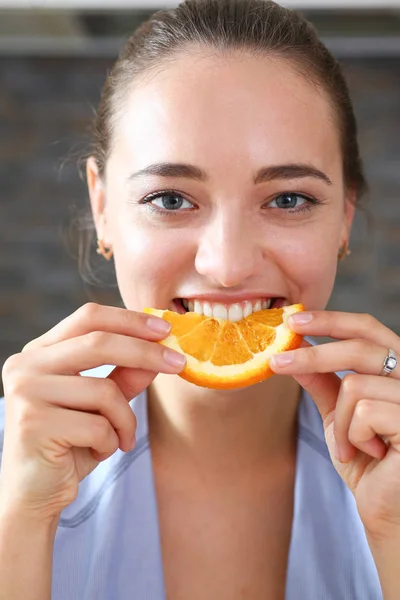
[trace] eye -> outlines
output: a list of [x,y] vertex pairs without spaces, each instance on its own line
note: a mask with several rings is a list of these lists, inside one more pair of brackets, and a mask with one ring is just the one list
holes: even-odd
[[296,193],[284,193],[274,198],[268,205],[269,208],[275,203],[276,207],[282,209],[298,209],[306,204],[313,203],[317,203],[312,199]]
[[165,211],[171,212],[175,211],[179,211],[179,209],[193,209],[194,207],[192,203],[187,200],[180,194],[176,192],[170,191],[164,191],[151,194],[144,199],[142,203],[150,204]]

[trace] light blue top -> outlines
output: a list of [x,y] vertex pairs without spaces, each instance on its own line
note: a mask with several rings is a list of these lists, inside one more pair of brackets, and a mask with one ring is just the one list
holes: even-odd
[[[55,539],[52,600],[165,600],[165,595],[155,492],[148,432],[146,391],[130,402],[138,420],[137,447],[129,453],[118,451],[81,482],[78,497],[62,514]],[[309,396],[304,391],[299,406],[299,418],[295,488],[294,511],[287,577],[286,600],[383,600],[376,570],[353,497],[334,469],[324,439],[322,423],[317,408]],[[0,431],[4,422],[4,402],[0,400]],[[89,373],[96,376],[106,376],[110,370],[105,368]]]

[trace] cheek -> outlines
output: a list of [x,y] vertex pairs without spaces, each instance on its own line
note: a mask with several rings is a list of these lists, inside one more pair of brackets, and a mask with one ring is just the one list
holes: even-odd
[[142,310],[146,306],[165,308],[165,301],[169,302],[176,292],[177,285],[182,278],[190,253],[186,236],[165,227],[157,227],[147,226],[142,223],[131,223],[120,223],[119,233],[114,244],[114,255],[116,274],[120,293],[126,307],[133,310]]
[[294,236],[290,242],[290,257],[286,254],[287,261],[286,272],[290,271],[289,279],[294,283],[298,296],[308,310],[321,310],[325,308],[331,295],[336,277],[338,248],[337,233],[326,228],[318,228],[313,234],[305,232]]

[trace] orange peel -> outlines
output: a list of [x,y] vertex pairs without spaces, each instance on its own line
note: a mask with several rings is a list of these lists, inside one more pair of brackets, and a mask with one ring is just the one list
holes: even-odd
[[301,303],[281,308],[260,310],[237,322],[212,318],[192,312],[181,314],[172,311],[149,308],[144,309],[145,313],[157,316],[171,323],[172,327],[170,334],[158,343],[169,347],[185,355],[187,362],[185,368],[179,375],[184,379],[199,386],[216,389],[229,389],[242,388],[261,382],[274,374],[269,365],[269,360],[272,355],[298,348],[303,338],[288,327],[287,320],[290,315],[306,310]]

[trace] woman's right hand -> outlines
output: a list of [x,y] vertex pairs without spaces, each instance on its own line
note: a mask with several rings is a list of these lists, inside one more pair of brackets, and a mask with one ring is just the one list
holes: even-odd
[[[48,519],[58,518],[62,510],[77,497],[78,483],[103,460],[109,457],[119,448],[126,452],[133,449],[135,442],[136,418],[129,404],[130,400],[146,388],[158,373],[178,373],[184,368],[184,357],[162,345],[155,342],[168,336],[169,329],[157,331],[157,327],[169,326],[162,319],[133,311],[89,303],[83,306],[48,332],[25,346],[21,353],[7,359],[3,369],[6,410],[6,422],[0,483],[0,506],[31,512]],[[107,378],[81,376],[79,372],[105,364],[118,365]],[[174,363],[174,359],[183,359],[182,364]]]

